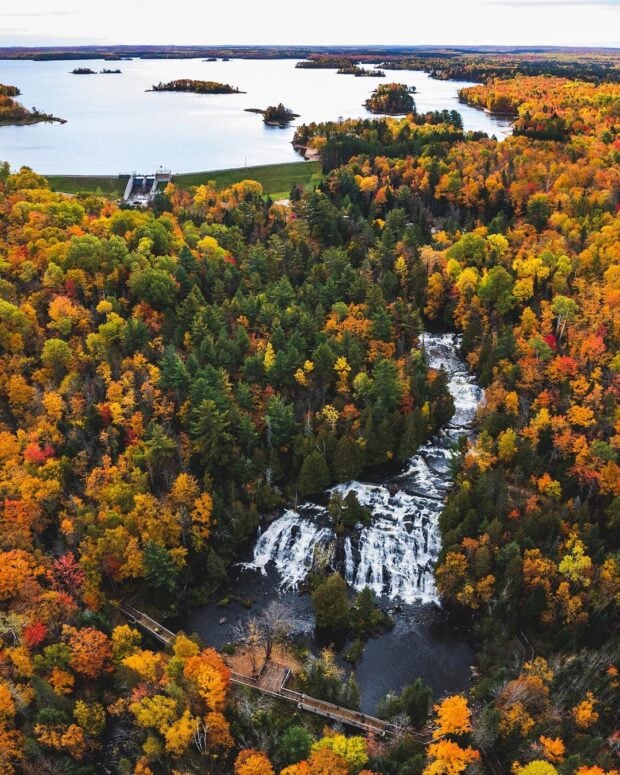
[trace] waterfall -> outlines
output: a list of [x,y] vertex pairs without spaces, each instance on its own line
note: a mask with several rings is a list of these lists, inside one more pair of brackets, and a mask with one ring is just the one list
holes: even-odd
[[[429,441],[408,461],[405,471],[384,484],[370,484],[354,481],[332,488],[344,495],[353,490],[360,503],[372,511],[371,525],[354,530],[343,540],[344,574],[349,585],[357,591],[369,586],[376,594],[406,603],[435,601],[436,597],[433,569],[440,549],[439,518],[446,494],[452,484],[450,464],[453,444],[464,434],[470,435],[476,411],[483,394],[457,353],[458,337],[451,334],[425,334],[422,339],[430,367],[435,369],[444,368],[448,377],[448,389],[454,400],[455,412],[448,425]],[[317,552],[329,552],[336,542],[336,537],[330,527],[327,509],[313,504],[306,504],[297,510],[289,510],[269,525],[256,542],[253,560],[244,566],[265,571],[271,561],[279,573],[283,589],[296,589],[313,568]]]

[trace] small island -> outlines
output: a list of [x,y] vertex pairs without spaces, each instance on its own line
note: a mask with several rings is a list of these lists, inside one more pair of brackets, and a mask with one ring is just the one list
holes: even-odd
[[230,85],[212,81],[185,79],[179,79],[165,83],[161,82],[153,86],[149,91],[161,92],[163,91],[186,92],[201,94],[235,94],[244,93],[237,88]]
[[71,74],[80,75],[91,75],[96,74],[96,72],[90,68],[82,67],[78,68],[76,68],[71,71]]
[[20,91],[16,86],[0,84],[0,126],[6,126],[29,125],[44,122],[48,122],[67,123],[64,119],[58,118],[50,114],[42,113],[35,108],[29,110],[13,98],[20,95]]
[[292,120],[299,117],[299,114],[294,113],[292,110],[284,106],[282,102],[275,106],[269,106],[265,109],[252,108],[244,109],[248,112],[256,113],[262,115],[265,124],[271,126],[277,126],[283,128],[287,126]]
[[100,74],[120,74],[123,72],[119,69],[107,69],[105,68],[100,71]]
[[403,84],[391,83],[379,85],[373,92],[371,96],[365,101],[364,105],[370,112],[378,114],[399,115],[403,115],[415,112],[415,101],[411,95],[415,92],[415,87],[409,87]]
[[358,65],[349,65],[338,68],[337,74],[353,75],[356,77],[385,77],[385,71],[378,69],[371,69],[363,68]]

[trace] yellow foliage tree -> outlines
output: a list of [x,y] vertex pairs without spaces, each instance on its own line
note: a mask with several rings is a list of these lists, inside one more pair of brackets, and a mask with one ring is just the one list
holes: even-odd
[[576,724],[579,728],[586,729],[595,724],[598,719],[598,714],[594,709],[596,701],[592,692],[587,692],[585,699],[572,708],[571,712]]
[[199,724],[199,719],[191,715],[190,711],[186,709],[183,713],[181,717],[174,722],[165,730],[164,734],[166,742],[166,750],[175,755],[181,755],[187,751]]
[[161,676],[163,668],[163,659],[161,654],[146,650],[140,650],[126,657],[122,660],[122,664],[138,674],[144,681],[157,682]]
[[251,749],[245,749],[240,752],[235,760],[234,769],[235,775],[275,775],[274,769],[266,755],[262,752]]
[[151,697],[146,697],[139,701],[132,703],[129,707],[135,718],[139,726],[146,728],[150,727],[154,728],[163,734],[169,728],[176,718],[177,712],[177,702],[172,698],[161,694],[157,694]]
[[434,705],[434,710],[437,716],[436,721],[436,727],[433,733],[433,738],[437,739],[449,734],[461,735],[470,732],[472,728],[470,718],[471,714],[466,698],[461,695],[456,695],[445,698],[439,705]]
[[541,735],[539,739],[542,746],[545,757],[550,761],[559,762],[563,761],[565,752],[565,745],[561,738],[551,738]]
[[266,372],[269,372],[274,366],[276,362],[276,356],[275,351],[271,342],[267,343],[264,355],[263,364]]
[[106,715],[103,706],[99,703],[88,703],[79,699],[75,705],[73,713],[75,719],[82,729],[89,735],[96,736],[100,734],[105,727],[106,721]]
[[457,775],[467,769],[470,764],[476,761],[480,758],[480,753],[470,747],[462,748],[455,742],[445,739],[429,745],[427,752],[430,762],[423,771],[423,775]]
[[111,635],[112,656],[115,663],[121,662],[125,657],[129,656],[139,650],[141,641],[141,636],[139,631],[124,624],[114,628]]
[[362,767],[368,760],[368,753],[365,739],[359,736],[347,737],[341,734],[327,735],[312,745],[312,752],[327,749],[346,760],[349,765],[356,770]]

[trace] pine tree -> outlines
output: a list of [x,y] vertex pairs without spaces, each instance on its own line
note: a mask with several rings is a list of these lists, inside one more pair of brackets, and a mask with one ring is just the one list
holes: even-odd
[[349,618],[349,607],[346,582],[339,573],[334,572],[318,585],[312,594],[312,601],[317,628],[334,631],[346,629]]
[[299,490],[302,496],[307,496],[319,494],[330,484],[330,476],[328,467],[324,455],[316,450],[314,450],[305,458],[301,468],[299,479]]

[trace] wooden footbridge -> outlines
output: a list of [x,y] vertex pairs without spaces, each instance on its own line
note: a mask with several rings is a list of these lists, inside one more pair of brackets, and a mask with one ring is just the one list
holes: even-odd
[[[298,709],[318,715],[335,722],[383,737],[389,736],[394,737],[406,732],[420,742],[426,744],[430,738],[430,731],[415,732],[393,724],[387,721],[328,702],[313,697],[287,688],[287,684],[291,676],[291,669],[269,660],[255,677],[231,671],[231,683],[253,689],[265,695],[294,704]],[[121,603],[120,610],[131,622],[166,646],[172,646],[176,635],[146,614],[135,608],[131,599]]]
[[121,602],[120,607],[121,612],[125,615],[128,620],[166,646],[171,646],[175,639],[176,635],[172,632],[143,612],[135,608],[132,603],[135,598],[129,598]]
[[231,674],[231,681],[235,684],[255,689],[264,695],[287,701],[296,705],[297,709],[319,715],[331,721],[356,728],[365,732],[374,734],[381,737],[397,735],[404,730],[384,720],[328,702],[313,697],[287,688],[287,684],[292,672],[287,668],[275,662],[267,662],[256,678],[233,672]]

